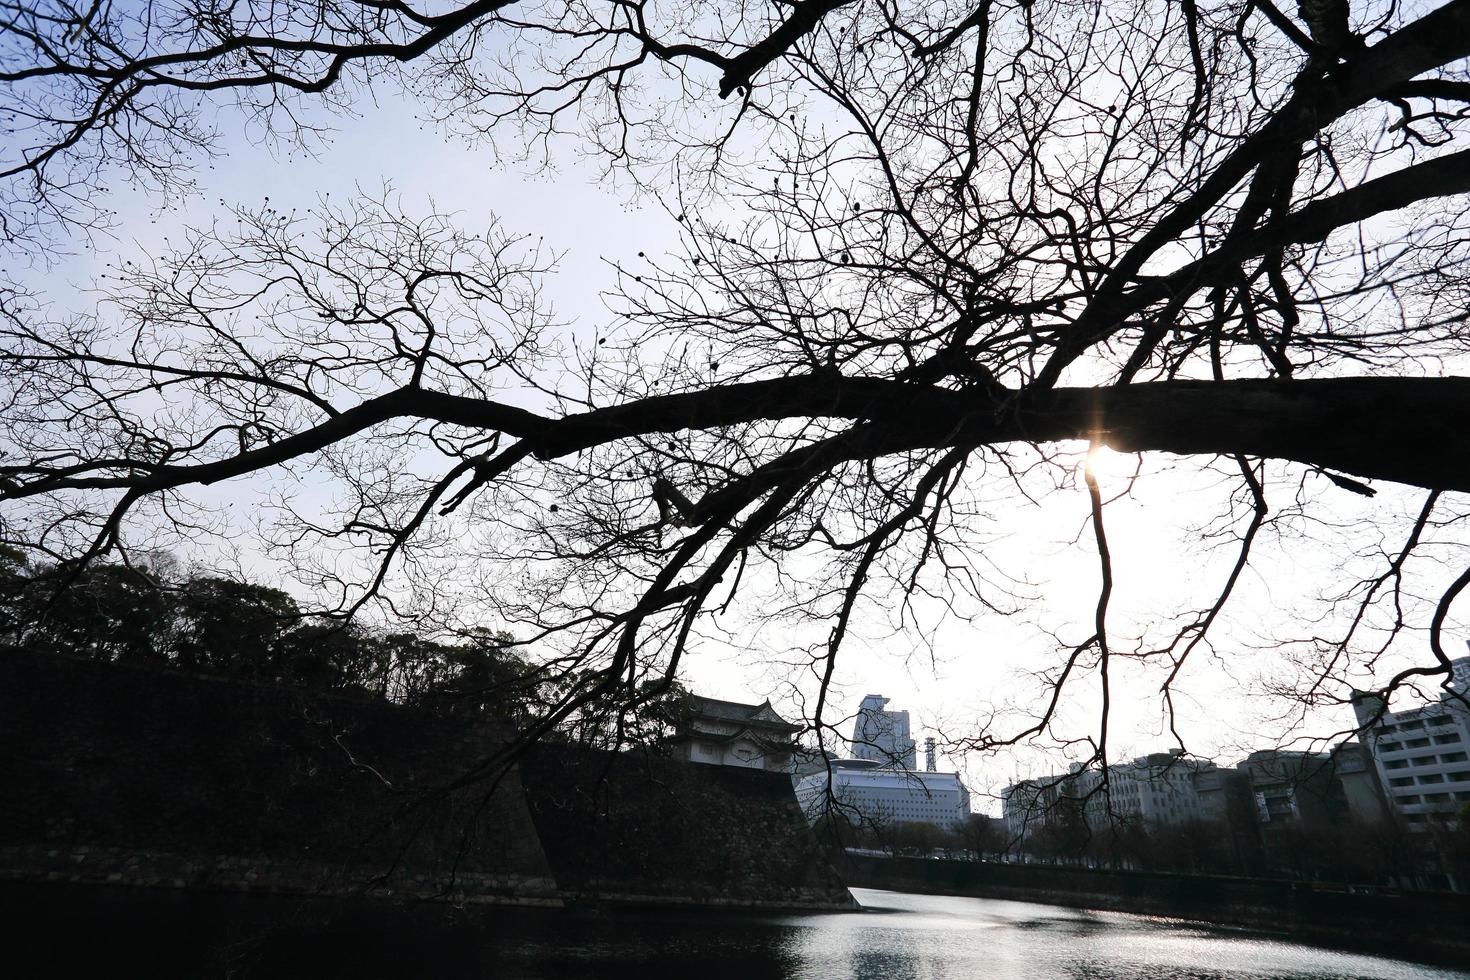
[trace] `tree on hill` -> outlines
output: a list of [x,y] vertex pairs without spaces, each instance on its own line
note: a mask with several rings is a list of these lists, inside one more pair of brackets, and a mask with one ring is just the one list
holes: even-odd
[[378,697],[447,715],[476,715],[514,724],[525,721],[544,697],[545,677],[515,651],[510,635],[477,628],[455,642],[431,640],[410,632],[386,633],[303,612],[288,594],[267,586],[206,574],[174,578],[157,571],[96,562],[79,572],[64,591],[54,590],[50,570],[29,568],[16,553],[0,580],[0,649],[208,674]]
[[162,665],[168,661],[173,622],[171,605],[151,570],[114,564],[96,563],[71,581],[68,588],[58,594],[46,588],[44,575],[18,576],[6,582],[4,602],[7,644],[43,653],[141,665]]
[[174,661],[182,669],[205,670],[218,666],[229,672],[245,671],[250,675],[268,677],[282,668],[285,657],[285,635],[298,626],[302,613],[293,598],[278,589],[212,576],[191,577],[182,584],[174,603],[175,624],[171,628]]
[[[8,236],[28,249],[108,220],[106,186],[119,178],[174,194],[216,139],[210,112],[229,102],[289,140],[373,90],[408,89],[451,129],[554,154],[564,129],[674,208],[687,256],[630,259],[616,271],[620,326],[559,353],[538,281],[546,262],[531,244],[370,198],[301,215],[244,207],[144,262],[120,262],[105,278],[113,303],[97,317],[60,317],[18,287],[2,294],[5,545],[56,562],[60,581],[84,564],[124,555],[149,527],[204,538],[201,489],[239,477],[316,469],[343,491],[334,522],[288,512],[281,548],[325,589],[334,616],[432,601],[435,561],[471,554],[487,585],[481,601],[543,651],[543,669],[566,681],[527,729],[534,737],[599,704],[630,712],[665,691],[700,625],[732,604],[827,624],[806,666],[821,683],[808,712],[820,732],[835,661],[867,594],[900,613],[929,598],[963,616],[1006,606],[1016,579],[987,568],[984,546],[1029,499],[1073,483],[1069,443],[1173,455],[1216,480],[1214,528],[1236,541],[1230,573],[1156,643],[1126,651],[1169,666],[1169,683],[1216,626],[1263,536],[1315,517],[1332,497],[1397,483],[1423,491],[1413,519],[1363,529],[1382,554],[1378,572],[1343,582],[1343,628],[1315,639],[1310,667],[1334,680],[1407,627],[1427,632],[1424,662],[1380,683],[1447,678],[1444,627],[1470,577],[1461,540],[1422,598],[1403,582],[1429,537],[1454,546],[1470,487],[1470,378],[1453,376],[1468,342],[1470,3],[1356,6],[1346,30],[1303,24],[1272,3],[809,0],[798,4],[534,4],[497,0],[424,8],[405,2],[78,5],[51,0],[10,7],[0,59],[9,141],[0,203]],[[1103,694],[1092,756],[1106,759],[1113,575],[1104,496],[1090,464],[1081,479],[1100,578],[1089,635],[1063,641],[1044,679],[1061,694],[1090,677]],[[1031,725],[974,739],[988,747],[1047,731],[1057,699]],[[320,559],[329,548],[357,549],[348,574]],[[1313,684],[1307,698],[1344,697],[1341,686]]]

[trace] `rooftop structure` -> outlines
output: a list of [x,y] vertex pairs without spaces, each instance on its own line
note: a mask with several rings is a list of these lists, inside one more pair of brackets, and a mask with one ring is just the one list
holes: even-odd
[[768,701],[757,704],[747,704],[689,695],[675,722],[676,733],[670,741],[676,757],[693,762],[788,772],[791,766],[793,753],[797,748],[794,738],[802,726],[788,722],[773,709]]

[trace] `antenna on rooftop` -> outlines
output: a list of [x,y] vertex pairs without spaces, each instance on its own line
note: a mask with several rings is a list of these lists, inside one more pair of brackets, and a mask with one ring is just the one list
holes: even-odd
[[925,770],[928,772],[936,772],[935,744],[935,740],[932,736],[925,739]]

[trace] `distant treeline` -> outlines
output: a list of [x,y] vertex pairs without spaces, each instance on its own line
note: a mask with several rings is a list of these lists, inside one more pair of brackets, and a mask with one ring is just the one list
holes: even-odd
[[[504,631],[473,627],[446,638],[431,638],[409,631],[371,628],[358,623],[305,612],[291,596],[278,588],[209,574],[172,575],[152,568],[95,562],[73,577],[29,565],[19,553],[0,545],[0,647],[121,664],[168,669],[382,699],[410,707],[451,714],[480,713],[519,728],[548,711],[571,689],[586,685],[588,672],[535,661]],[[676,683],[653,700],[637,699],[638,709],[630,714],[623,691],[584,704],[557,725],[549,738],[607,747],[630,743],[660,746],[670,731],[688,693]]]
[[380,630],[304,612],[290,595],[274,587],[205,574],[171,577],[148,568],[99,563],[91,565],[73,579],[61,580],[50,569],[29,567],[17,553],[0,550],[0,647],[138,666],[164,668],[385,699],[442,712],[490,712],[509,721],[519,720],[552,694],[551,681],[509,646],[512,638],[501,632],[474,629],[450,640],[429,639],[412,632]]
[[1470,891],[1470,807],[1452,819],[1433,821],[1412,829],[1399,820],[1274,825],[1266,828],[1200,820],[1174,825],[1149,824],[1124,818],[1102,830],[1092,831],[1076,812],[1061,806],[1053,819],[1020,842],[1010,836],[1002,819],[976,814],[949,830],[925,823],[903,823],[866,820],[855,823],[829,814],[816,825],[819,838],[835,851],[851,848],[900,856],[942,856],[1082,868],[1277,878],[1415,889]]
[[931,823],[901,822],[837,811],[825,814],[815,825],[819,839],[837,854],[846,850],[914,857],[941,856],[1081,868],[1296,879],[1306,881],[1470,892],[1470,805],[1451,816],[1411,827],[1396,818],[1364,823],[1344,817],[1336,821],[1255,823],[1198,820],[1175,824],[1151,823],[1120,817],[1102,829],[1090,828],[1075,800],[1063,800],[1045,823],[1033,829],[1022,842],[1010,834],[1003,819],[975,813],[954,827],[942,828]]

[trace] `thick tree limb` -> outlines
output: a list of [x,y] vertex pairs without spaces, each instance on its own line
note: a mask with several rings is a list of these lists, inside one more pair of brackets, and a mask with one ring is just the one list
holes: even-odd
[[723,99],[739,88],[749,84],[755,75],[786,52],[794,43],[814,29],[826,15],[853,0],[805,0],[795,6],[793,13],[768,36],[732,58],[720,82],[719,92]]
[[1099,439],[1117,450],[1253,456],[1291,460],[1355,475],[1439,489],[1470,491],[1470,378],[1356,378],[1305,380],[1179,381],[1096,388],[1064,388],[1019,395],[1011,405],[999,408],[988,393],[935,388],[874,379],[850,379],[815,375],[713,388],[704,392],[656,398],[567,418],[555,423],[538,443],[538,456],[561,456],[619,438],[772,419],[819,416],[873,420],[886,435],[877,452],[945,445]]
[[817,374],[716,387],[686,394],[662,396],[557,419],[477,399],[407,390],[383,396],[279,442],[223,460],[193,465],[139,466],[126,473],[120,461],[104,461],[62,473],[26,473],[24,467],[6,467],[7,485],[0,498],[14,498],[67,489],[124,489],[149,492],[231,478],[315,452],[335,441],[391,418],[417,418],[502,431],[523,438],[540,459],[556,458],[627,438],[788,418],[845,418],[869,423],[838,439],[844,444],[834,458],[867,458],[918,448],[1095,439],[1123,452],[1161,451],[1187,455],[1239,455],[1289,460],[1358,476],[1451,491],[1470,491],[1470,378],[1351,378],[1308,380],[1177,381],[1094,388],[1064,388],[1017,394],[1009,404],[998,405],[989,391],[948,389],[890,381]]

